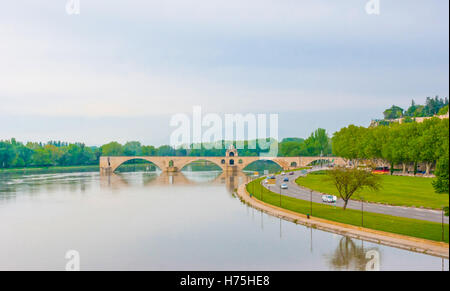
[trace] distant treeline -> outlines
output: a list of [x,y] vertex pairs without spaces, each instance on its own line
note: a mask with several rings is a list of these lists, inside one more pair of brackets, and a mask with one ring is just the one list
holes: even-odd
[[[42,167],[55,166],[70,166],[91,165],[98,164],[100,156],[224,156],[226,151],[226,142],[222,140],[220,149],[209,148],[207,144],[201,145],[201,148],[196,149],[191,144],[191,149],[175,148],[168,145],[163,145],[159,147],[155,147],[151,145],[143,145],[137,141],[130,141],[122,145],[117,142],[113,142],[97,147],[91,147],[81,143],[70,143],[58,141],[51,141],[47,143],[42,143],[30,142],[26,143],[18,142],[13,138],[10,140],[0,141],[0,168]],[[326,156],[331,154],[331,145],[330,138],[324,129],[319,129],[314,132],[307,139],[297,138],[287,138],[278,143],[278,156],[313,156],[322,155]],[[263,152],[267,152],[267,149],[261,149],[258,143],[256,143],[256,149],[249,148],[249,141],[244,141],[244,149],[238,149],[239,156],[256,156]]]
[[383,161],[387,162],[392,165],[403,164],[403,170],[405,170],[407,165],[414,165],[416,170],[418,163],[425,163],[427,173],[429,173],[431,166],[437,163],[447,167],[447,178],[448,176],[449,150],[449,119],[430,118],[421,123],[416,122],[408,123],[395,123],[373,127],[359,127],[352,125],[346,127],[335,133],[332,139],[333,147],[333,153],[338,156],[354,161],[355,164],[362,160]]
[[398,106],[394,105],[390,108],[386,109],[383,113],[385,119],[396,119],[404,117],[408,119],[412,119],[416,117],[431,117],[437,115],[445,115],[448,111],[449,102],[448,98],[443,99],[436,96],[435,98],[427,97],[424,105],[417,105],[413,99],[410,107],[406,110]]

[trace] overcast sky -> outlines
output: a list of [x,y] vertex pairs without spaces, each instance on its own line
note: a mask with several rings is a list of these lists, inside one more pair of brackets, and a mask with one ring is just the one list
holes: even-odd
[[305,137],[317,127],[323,127],[331,133],[351,123],[367,126],[372,118],[380,118],[383,110],[393,104],[407,107],[413,97],[420,104],[429,96],[449,97],[449,0],[380,0],[381,15],[368,15],[365,10],[366,0],[182,0],[114,1],[80,0],[80,15],[68,15],[65,8],[67,0],[16,0],[3,2],[0,11],[0,139],[16,138],[23,141],[41,141],[54,140],[81,141],[91,145],[98,145],[114,140],[121,142],[132,140],[158,145],[168,143],[171,130],[169,120],[173,114],[192,111],[192,106],[201,105],[204,113],[279,113],[280,137],[294,136]]

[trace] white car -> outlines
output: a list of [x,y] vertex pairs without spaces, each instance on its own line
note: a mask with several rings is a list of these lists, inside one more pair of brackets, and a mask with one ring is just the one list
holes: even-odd
[[281,175],[283,175],[283,176],[287,174],[284,172],[282,172]]
[[288,189],[288,185],[286,184],[282,184],[281,187],[281,189]]
[[333,195],[322,195],[322,201],[325,203],[336,203],[337,199],[337,197]]

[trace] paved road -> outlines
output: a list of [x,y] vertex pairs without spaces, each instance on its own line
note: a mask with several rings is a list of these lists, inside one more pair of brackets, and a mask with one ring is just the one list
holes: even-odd
[[[364,203],[364,211],[390,215],[395,216],[437,222],[442,222],[442,211],[406,207],[382,205],[373,203]],[[299,171],[295,171],[293,175],[286,174],[285,176],[279,175],[277,177],[276,185],[264,185],[266,188],[270,186],[270,190],[277,193],[281,192],[283,196],[288,196],[303,200],[310,201],[311,197],[310,190],[303,189],[296,184],[295,181],[298,177],[304,175]],[[352,209],[361,210],[361,202],[350,200],[346,208]],[[317,203],[323,203],[321,198],[322,194],[313,191],[312,200]],[[343,200],[338,197],[337,206],[342,207],[344,206]],[[288,184],[288,189],[280,189],[280,185],[284,183]],[[444,216],[444,222],[448,224],[449,222],[449,218]],[[289,177],[289,182],[282,182],[285,177]]]

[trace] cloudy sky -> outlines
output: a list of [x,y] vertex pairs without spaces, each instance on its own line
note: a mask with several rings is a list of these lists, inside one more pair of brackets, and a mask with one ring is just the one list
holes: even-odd
[[366,0],[150,0],[146,1],[80,0],[80,15],[66,14],[66,0],[16,0],[3,3],[0,12],[0,139],[16,138],[23,141],[68,140],[97,145],[111,141],[139,140],[145,143],[158,145],[168,143],[171,130],[169,120],[173,114],[192,111],[192,106],[201,105],[204,113],[279,113],[280,137],[294,136],[305,137],[317,127],[324,127],[331,133],[348,124],[369,125],[371,118],[379,118],[383,109],[394,104],[407,107],[412,98],[421,103],[428,96],[449,96],[449,2],[445,0],[380,0],[380,15],[368,15],[365,10]]

